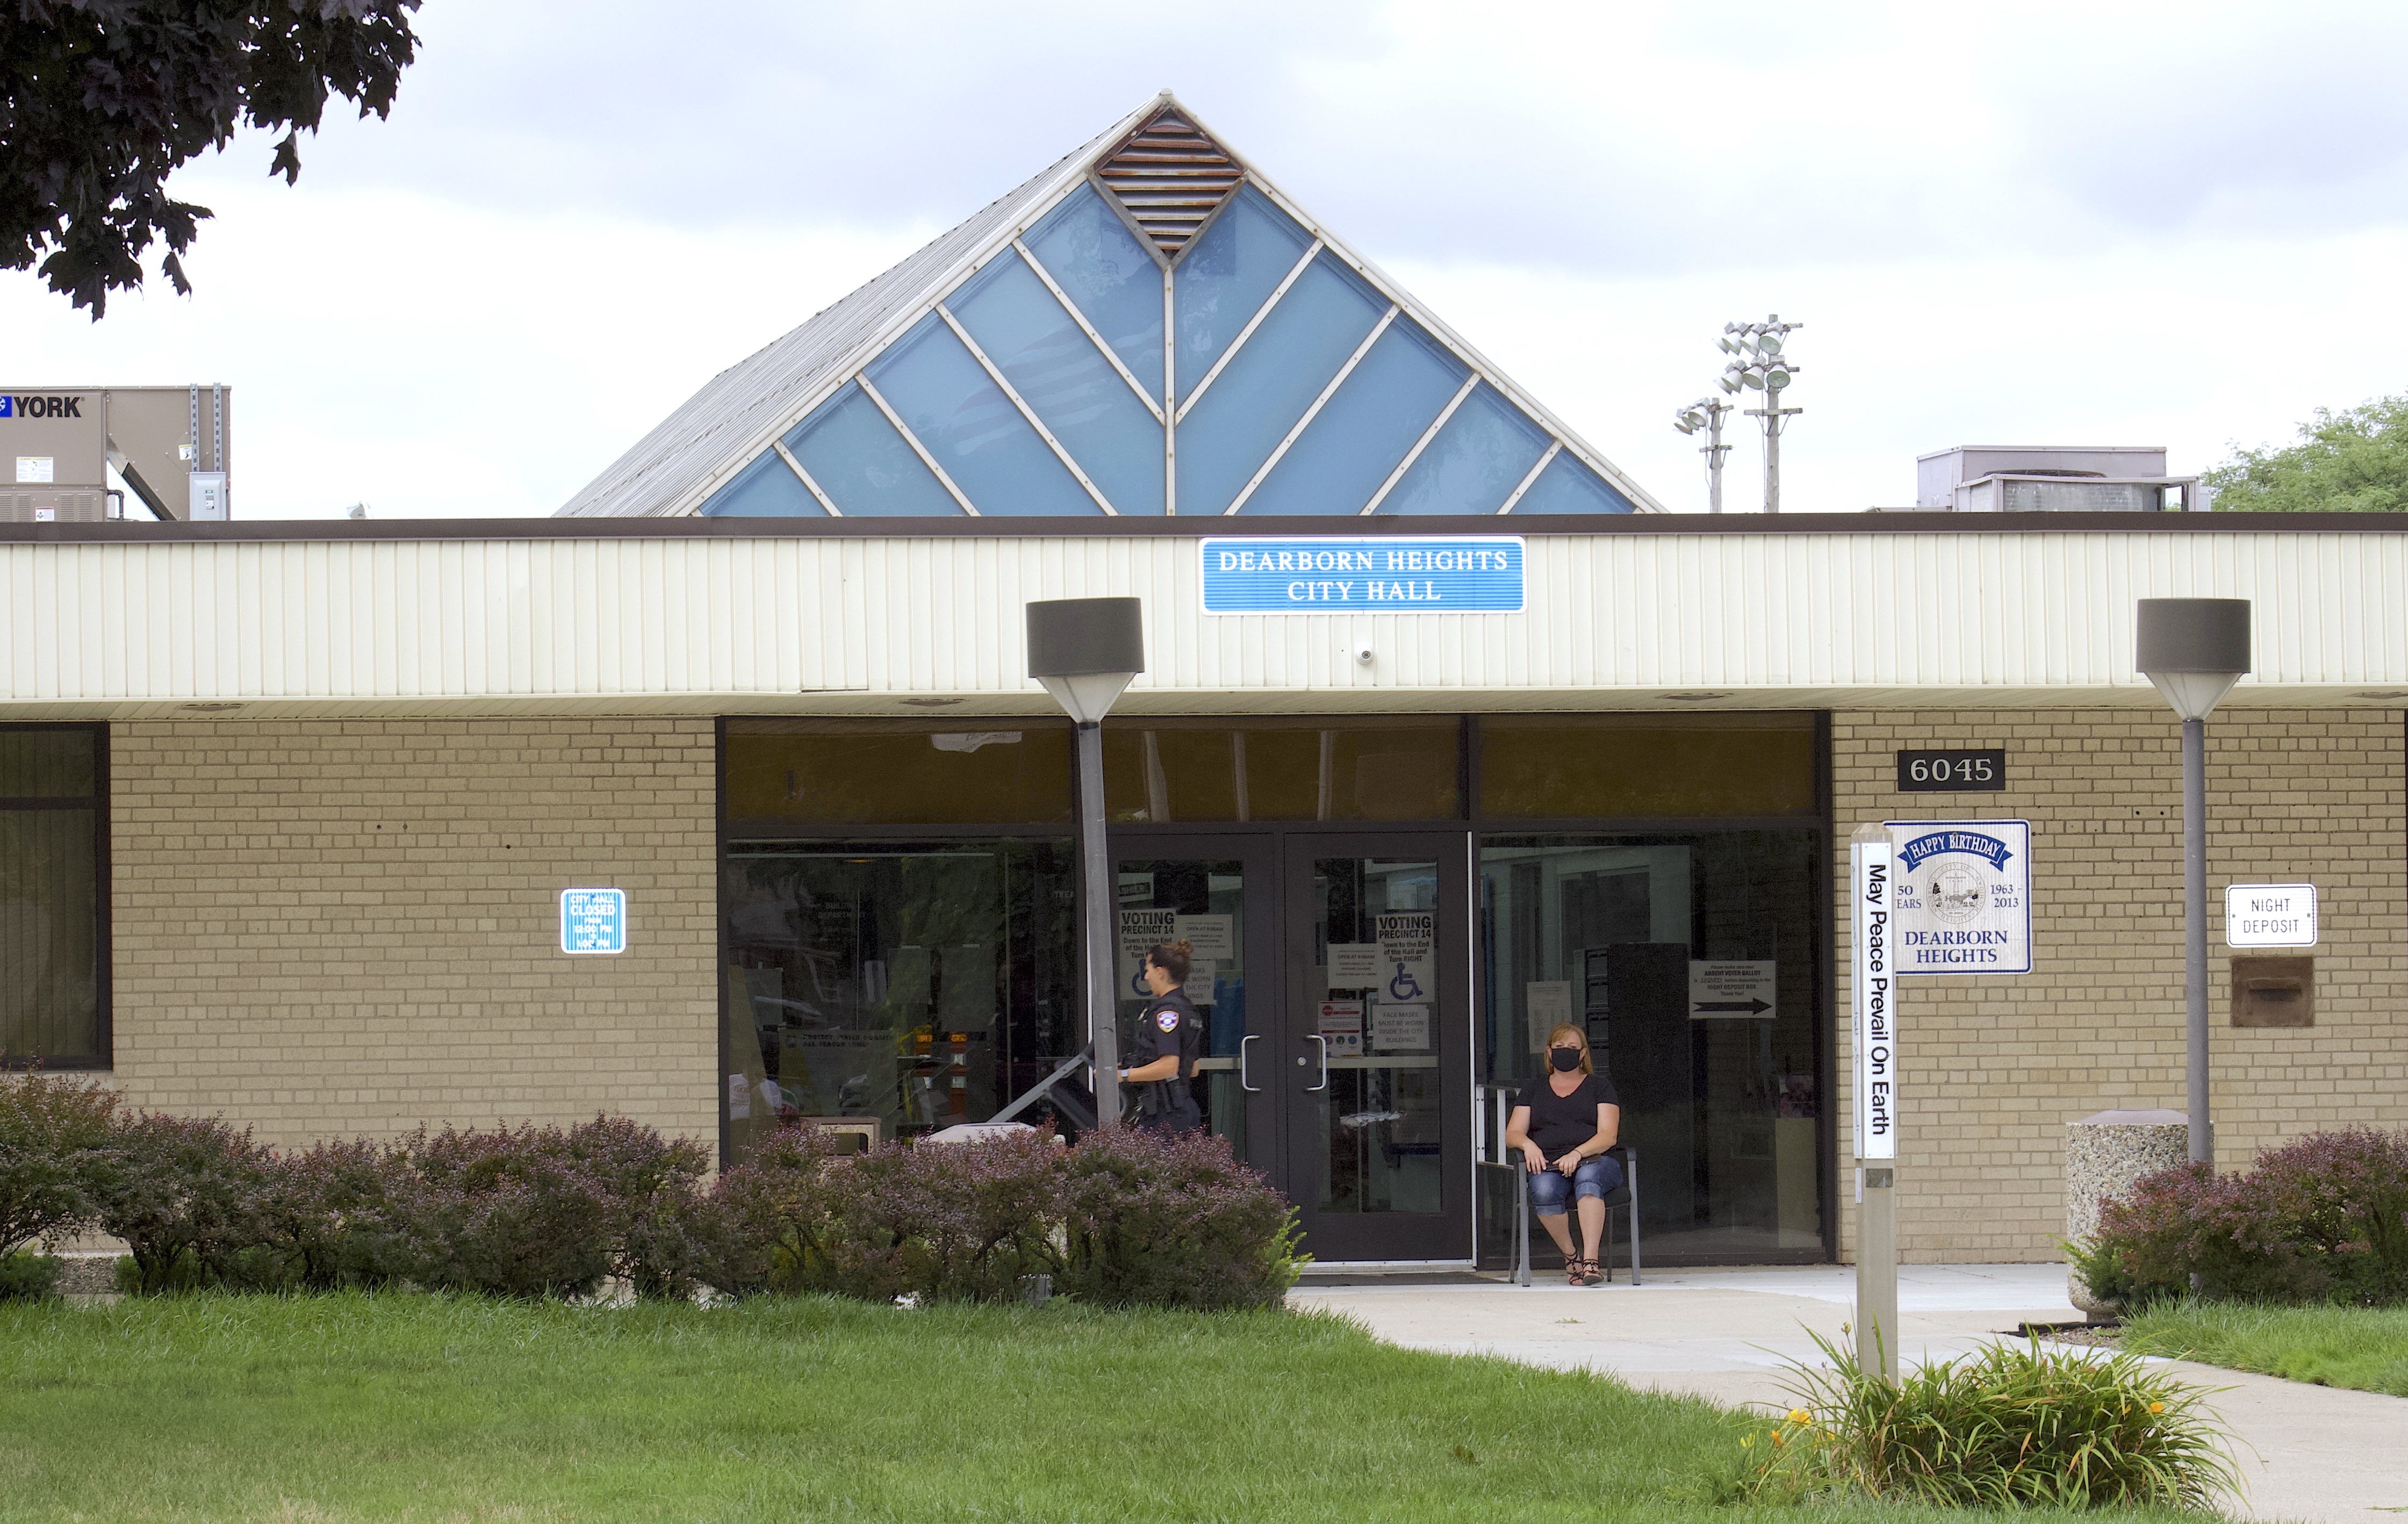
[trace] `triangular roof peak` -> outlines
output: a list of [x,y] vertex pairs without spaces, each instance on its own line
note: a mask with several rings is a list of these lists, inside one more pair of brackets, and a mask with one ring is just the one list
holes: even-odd
[[558,510],[568,516],[1225,513],[1583,513],[1663,510],[1656,501],[1407,292],[1304,210],[1167,90],[1004,196],[709,382]]
[[1126,217],[1167,260],[1175,260],[1245,178],[1245,168],[1166,92],[1157,109],[1106,153],[1093,172]]

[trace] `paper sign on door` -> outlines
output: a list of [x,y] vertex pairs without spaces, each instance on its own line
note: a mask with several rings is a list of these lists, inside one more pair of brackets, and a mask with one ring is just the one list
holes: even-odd
[[1363,1052],[1363,1027],[1364,1002],[1358,999],[1322,1001],[1318,1007],[1318,1032],[1326,1041],[1328,1057],[1359,1057]]

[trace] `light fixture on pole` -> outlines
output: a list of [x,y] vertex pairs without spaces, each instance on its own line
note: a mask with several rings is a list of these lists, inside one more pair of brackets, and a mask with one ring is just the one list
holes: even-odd
[[1031,601],[1025,608],[1028,670],[1067,711],[1076,725],[1087,975],[1087,1008],[1098,1121],[1109,1127],[1120,1114],[1117,1046],[1118,984],[1114,948],[1115,883],[1107,848],[1100,722],[1135,676],[1144,670],[1141,600],[1133,597]]
[[1761,323],[1727,323],[1717,346],[1732,357],[1717,382],[1727,394],[1737,395],[1744,386],[1765,392],[1765,408],[1746,410],[1746,415],[1763,418],[1766,440],[1764,492],[1764,512],[1780,512],[1780,439],[1785,418],[1802,412],[1802,409],[1782,407],[1781,395],[1800,367],[1784,356],[1785,336],[1805,324],[1783,322],[1773,313]]
[[2186,953],[2186,978],[2189,1159],[2213,1166],[2214,1155],[2210,1105],[2204,761],[2204,720],[2250,668],[2250,603],[2245,599],[2165,598],[2138,600],[2136,664],[2183,720],[2184,819]]
[[1724,461],[1731,447],[1723,441],[1723,420],[1733,405],[1710,396],[1700,398],[1676,412],[1674,427],[1684,435],[1693,435],[1700,428],[1706,429],[1708,441],[1698,452],[1706,457],[1709,492],[1709,512],[1715,514],[1723,513],[1723,472]]

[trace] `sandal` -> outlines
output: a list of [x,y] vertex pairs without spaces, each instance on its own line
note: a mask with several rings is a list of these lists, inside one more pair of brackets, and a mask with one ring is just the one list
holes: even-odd
[[1589,1277],[1596,1273],[1596,1268],[1592,1262],[1575,1257],[1567,1258],[1566,1267],[1568,1285],[1577,1287],[1595,1284]]
[[1600,1285],[1605,1277],[1599,1261],[1592,1259],[1579,1260],[1581,1269],[1576,1284],[1584,1287],[1595,1287]]

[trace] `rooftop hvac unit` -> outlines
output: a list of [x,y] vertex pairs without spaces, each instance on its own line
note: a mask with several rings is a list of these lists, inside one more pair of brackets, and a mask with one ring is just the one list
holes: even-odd
[[2166,475],[2167,452],[2162,447],[1958,447],[1917,458],[1917,508],[1960,511],[2150,511],[2193,510],[2205,507],[2197,478]]
[[108,486],[108,472],[112,467],[149,514],[169,520],[220,520],[229,517],[230,388],[215,385],[87,388],[0,387],[0,522],[93,521],[124,514],[122,496]]

